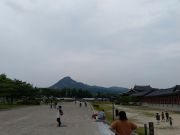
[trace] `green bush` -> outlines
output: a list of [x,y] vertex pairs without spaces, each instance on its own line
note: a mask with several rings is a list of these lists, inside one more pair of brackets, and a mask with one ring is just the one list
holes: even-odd
[[136,97],[128,96],[121,96],[123,97],[119,97],[115,102],[115,104],[129,105],[137,105],[135,104],[139,101],[138,100]]
[[93,104],[93,107],[98,108],[99,108],[99,105],[95,104]]
[[34,100],[24,100],[22,101],[17,101],[17,104],[22,105],[40,105],[40,101]]

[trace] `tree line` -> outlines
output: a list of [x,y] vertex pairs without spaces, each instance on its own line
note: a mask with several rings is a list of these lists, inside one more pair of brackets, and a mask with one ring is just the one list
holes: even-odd
[[48,99],[53,98],[63,97],[80,98],[89,98],[93,97],[98,98],[105,98],[109,96],[110,96],[110,94],[106,94],[98,92],[99,93],[91,93],[90,91],[82,89],[72,89],[66,88],[59,90],[60,89],[41,88],[33,87],[33,85],[29,83],[16,79],[12,79],[8,78],[5,74],[0,74],[0,103],[4,103],[12,104],[16,103],[29,104],[38,104],[42,99],[44,97]]
[[0,98],[1,102],[6,103],[13,103],[19,99],[30,100],[34,99],[38,93],[37,89],[33,87],[30,83],[27,83],[17,79],[11,80],[13,79],[8,78],[5,74],[1,74],[0,77]]

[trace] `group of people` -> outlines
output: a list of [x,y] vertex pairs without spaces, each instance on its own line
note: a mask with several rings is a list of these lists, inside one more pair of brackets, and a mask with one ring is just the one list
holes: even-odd
[[102,110],[97,113],[98,112],[96,112],[92,114],[92,118],[98,120],[102,121],[105,120],[105,113],[103,108]]
[[157,124],[160,124],[160,121],[165,122],[169,122],[171,127],[172,125],[172,117],[170,117],[168,112],[166,110],[165,114],[164,112],[161,112],[161,116],[159,113],[156,113],[156,116]]
[[[80,101],[79,102],[79,105],[81,108],[83,103]],[[84,101],[84,106],[87,107],[87,103],[88,102]],[[76,99],[75,101],[75,105],[77,103]]]
[[[54,105],[55,107],[53,108],[57,108],[57,119],[58,125],[56,126],[60,127],[61,125],[61,118],[63,114],[62,106],[59,105],[58,107],[56,102]],[[80,100],[79,104],[80,108],[82,106],[82,102]],[[84,101],[84,106],[87,107],[87,103],[88,102]],[[52,102],[50,105],[50,108],[52,108]],[[76,105],[76,100],[75,103]]]
[[54,106],[54,108],[55,110],[57,106],[57,102],[54,102],[54,104],[51,100],[50,105],[51,110]]
[[[119,118],[111,123],[110,128],[111,131],[113,132],[117,135],[131,135],[132,132],[136,129],[137,129],[137,125],[129,121],[126,115],[125,111],[118,111],[118,116]],[[62,106],[59,105],[57,108],[57,119],[58,125],[56,126],[60,127],[61,125],[61,117],[63,114]],[[103,108],[102,110],[92,116],[92,117],[97,119],[100,120],[105,120],[105,113]]]
[[[87,107],[87,103],[88,102],[84,101],[84,106]],[[81,108],[82,106],[82,102],[80,100],[79,105]]]
[[[115,110],[116,114],[116,115],[118,118],[118,119],[112,122],[110,126],[110,130],[116,134],[117,135],[131,135],[134,131],[135,130],[137,129],[137,125],[129,121],[126,115],[125,111],[121,111]],[[103,120],[104,122],[105,118],[105,113],[103,108],[102,110],[97,113],[95,113],[92,115],[92,119],[93,118],[97,120]]]

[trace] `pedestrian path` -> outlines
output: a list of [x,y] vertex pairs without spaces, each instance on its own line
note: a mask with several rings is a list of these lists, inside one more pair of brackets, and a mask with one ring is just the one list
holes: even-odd
[[109,125],[102,122],[97,122],[98,127],[101,134],[102,135],[114,135],[114,134],[111,130],[110,132]]
[[104,124],[100,122],[95,122],[95,121],[91,119],[92,111],[90,107],[90,106],[85,107],[84,104],[80,108],[79,104],[75,104],[74,102],[66,102],[61,104],[64,114],[62,118],[61,117],[62,122],[62,126],[61,127],[57,127],[56,117],[57,111],[56,109],[50,109],[50,106],[46,105],[27,107],[19,109],[12,110],[6,111],[0,111],[0,135],[60,135],[58,134],[65,135],[112,135],[110,132],[108,125]]
[[[96,121],[100,134],[103,135],[114,135],[114,133],[109,129],[109,125],[107,123],[103,122],[99,122],[101,121],[97,122]],[[92,113],[95,113],[96,112],[93,108],[91,104],[89,104],[90,107],[92,111]]]

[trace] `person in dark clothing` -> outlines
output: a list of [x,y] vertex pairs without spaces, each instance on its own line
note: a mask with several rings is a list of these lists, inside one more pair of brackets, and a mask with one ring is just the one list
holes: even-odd
[[115,114],[117,118],[119,114],[119,110],[117,109],[115,109]]
[[87,102],[85,100],[84,104],[86,108],[87,106]]
[[156,118],[158,126],[160,121],[160,117],[159,113],[156,113]]
[[169,120],[169,114],[166,110],[165,114],[166,118],[166,122],[170,121]]
[[171,128],[172,126],[172,117],[169,117],[169,121]]
[[163,113],[162,111],[161,116],[161,120],[164,121],[165,121],[164,111]]
[[82,105],[81,100],[79,104],[81,108]]

